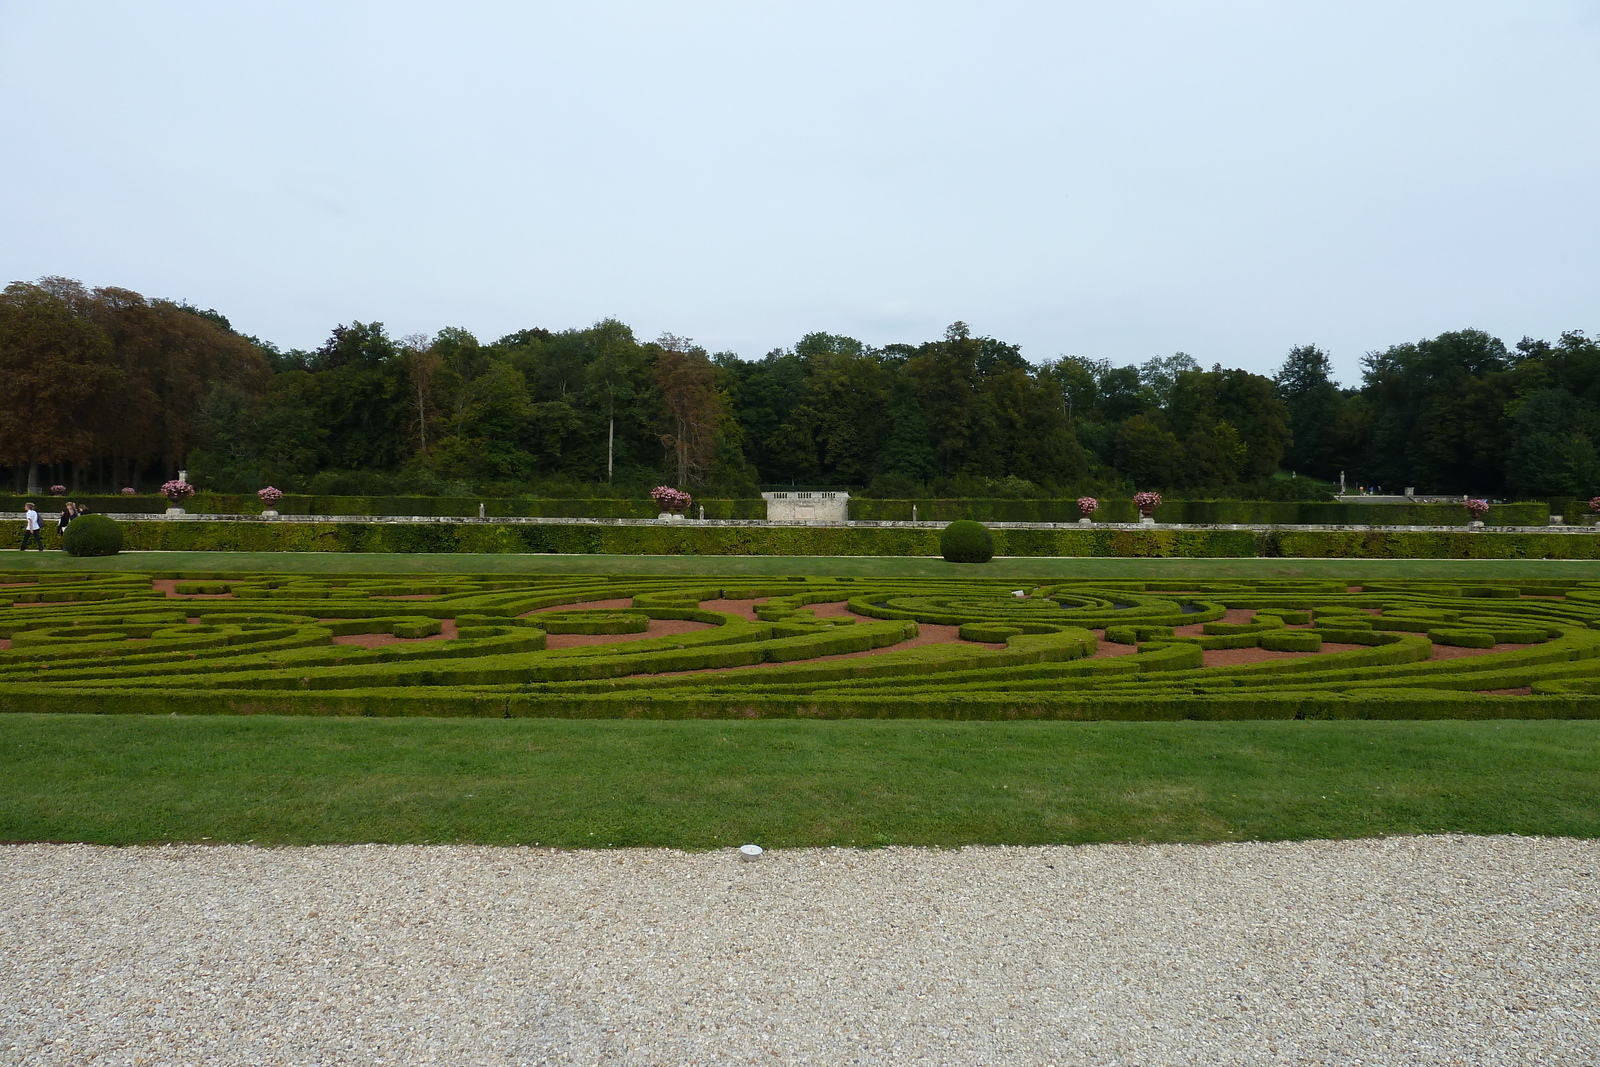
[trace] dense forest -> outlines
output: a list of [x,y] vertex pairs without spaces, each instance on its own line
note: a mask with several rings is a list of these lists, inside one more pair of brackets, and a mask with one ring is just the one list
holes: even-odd
[[183,467],[201,488],[243,493],[265,485],[315,493],[630,495],[661,481],[722,495],[748,495],[763,485],[847,486],[876,495],[1031,496],[1157,488],[1198,496],[1289,497],[1319,493],[1309,478],[1443,493],[1591,495],[1600,488],[1600,343],[1579,332],[1513,346],[1470,328],[1368,354],[1356,387],[1333,382],[1327,355],[1311,344],[1291,349],[1274,378],[1198,362],[1182,353],[1127,367],[1077,356],[1031,363],[1016,346],[953,324],[940,339],[875,348],[848,337],[817,332],[753,361],[669,335],[643,342],[615,319],[577,330],[526,329],[485,344],[462,328],[396,339],[378,322],[341,324],[316,351],[288,350],[239,333],[217,312],[58,278],[10,284],[0,296],[0,461],[13,488],[57,482],[75,489],[151,488]]

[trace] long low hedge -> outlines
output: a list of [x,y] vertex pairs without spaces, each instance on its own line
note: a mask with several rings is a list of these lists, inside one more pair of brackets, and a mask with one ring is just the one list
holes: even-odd
[[[650,526],[394,523],[285,523],[192,520],[124,522],[124,549],[195,551],[442,552],[698,555],[939,556],[938,532],[932,529],[792,526],[725,527],[684,524]],[[1600,536],[1570,533],[1424,532],[1354,532],[1119,530],[1091,527],[1055,529],[995,529],[996,555],[1016,557],[1235,558],[1266,556],[1293,558],[1537,558],[1600,559]]]
[[[1172,500],[1165,501],[1154,513],[1159,522],[1185,524],[1414,525],[1437,526],[1466,525],[1472,518],[1459,504],[1369,504],[1338,502],[1290,502],[1235,500]],[[849,505],[852,519],[902,521],[911,520],[914,506],[920,520],[947,521],[962,519],[995,522],[1075,522],[1082,517],[1075,498],[1043,499],[896,499],[853,498]],[[1534,501],[1494,505],[1485,517],[1486,524],[1510,526],[1546,525],[1551,512],[1548,502]],[[1130,499],[1104,499],[1094,517],[1098,522],[1137,522],[1140,515]],[[1570,522],[1580,521],[1584,513],[1569,508],[1567,517]]]
[[[275,510],[284,515],[473,517],[479,514],[480,504],[488,517],[654,518],[660,511],[649,499],[587,498],[514,498],[397,496],[323,496],[287,494],[275,505]],[[158,493],[135,494],[71,494],[73,500],[101,514],[148,514],[166,510],[168,503]],[[184,509],[193,514],[256,514],[264,507],[255,494],[227,494],[203,492],[184,502]],[[695,498],[696,515],[703,505],[707,519],[765,519],[765,500],[758,498]],[[0,494],[0,511],[20,512],[29,499],[47,508],[66,497],[41,498]]]
[[[476,517],[482,504],[488,517],[650,518],[659,511],[648,499],[582,498],[480,498],[401,496],[318,496],[289,494],[275,506],[284,515]],[[1457,504],[1380,504],[1173,499],[1165,502],[1155,512],[1159,522],[1183,524],[1393,525],[1464,526],[1471,517]],[[944,522],[965,518],[988,522],[1076,522],[1081,516],[1074,497],[1038,499],[884,499],[857,497],[849,502],[850,517],[857,520],[910,521],[914,506],[919,520]],[[80,494],[72,498],[96,512],[110,514],[147,514],[164,510],[167,502],[157,494],[122,495]],[[255,514],[263,507],[254,494],[201,493],[183,505],[193,514]],[[1539,526],[1547,524],[1552,508],[1548,501],[1494,505],[1484,520],[1491,526]],[[765,500],[757,498],[696,498],[695,515],[703,505],[707,519],[765,519]],[[1105,499],[1094,518],[1103,522],[1136,522],[1139,516],[1130,499]],[[1591,518],[1584,501],[1565,501],[1562,513],[1571,525]],[[0,511],[20,512],[27,498],[0,494]]]

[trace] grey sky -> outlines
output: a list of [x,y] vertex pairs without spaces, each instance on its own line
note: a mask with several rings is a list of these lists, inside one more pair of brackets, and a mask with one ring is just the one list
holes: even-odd
[[1182,349],[1202,360],[1270,372],[1293,343],[1320,343],[1349,380],[1363,351],[1471,325],[1513,340],[1600,325],[1600,3],[1571,0],[1415,3],[718,3],[452,4],[0,2],[0,281],[59,274],[219,308],[241,329],[289,346],[315,347],[338,321],[382,319],[397,335],[462,325],[486,340],[528,325],[563,329],[616,315],[646,338],[667,330],[751,358],[822,329],[877,343],[930,339],[953,319],[1021,345],[1032,360],[1074,353],[1126,363]]

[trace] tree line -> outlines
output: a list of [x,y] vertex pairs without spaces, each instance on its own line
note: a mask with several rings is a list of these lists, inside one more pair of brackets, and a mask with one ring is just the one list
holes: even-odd
[[630,495],[663,481],[715,495],[751,495],[764,485],[848,486],[877,495],[1030,496],[1156,488],[1195,495],[1292,497],[1322,492],[1309,479],[1450,493],[1589,495],[1600,487],[1600,344],[1575,331],[1550,342],[1525,339],[1511,348],[1481,331],[1465,330],[1368,354],[1357,386],[1338,385],[1326,354],[1310,344],[1292,349],[1274,377],[1199,363],[1183,352],[1128,367],[1076,356],[1030,363],[1017,346],[953,324],[940,339],[877,348],[845,336],[817,332],[751,361],[673,335],[642,341],[616,319],[568,330],[526,329],[486,343],[459,327],[428,336],[392,337],[379,322],[342,324],[314,351],[290,350],[238,333],[219,312],[58,278],[9,285],[0,296],[0,461],[15,488],[56,482],[77,490],[148,489],[184,468],[201,488],[245,493],[270,483],[288,491],[373,494]]

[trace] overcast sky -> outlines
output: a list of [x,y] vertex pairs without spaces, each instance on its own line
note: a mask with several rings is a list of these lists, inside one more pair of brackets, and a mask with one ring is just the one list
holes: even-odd
[[381,319],[397,336],[460,325],[486,340],[531,325],[559,329],[617,316],[647,339],[667,330],[752,359],[819,329],[881,343],[932,339],[957,318],[1042,360],[1069,353],[1125,363],[1182,350],[1202,361],[1271,372],[1292,344],[1319,343],[1350,381],[1364,351],[1471,325],[1514,340],[1600,326],[1600,3],[1559,0],[1339,3],[769,3],[159,3],[0,2],[0,281],[58,274],[218,308],[240,329],[288,347],[316,347],[339,321]]

